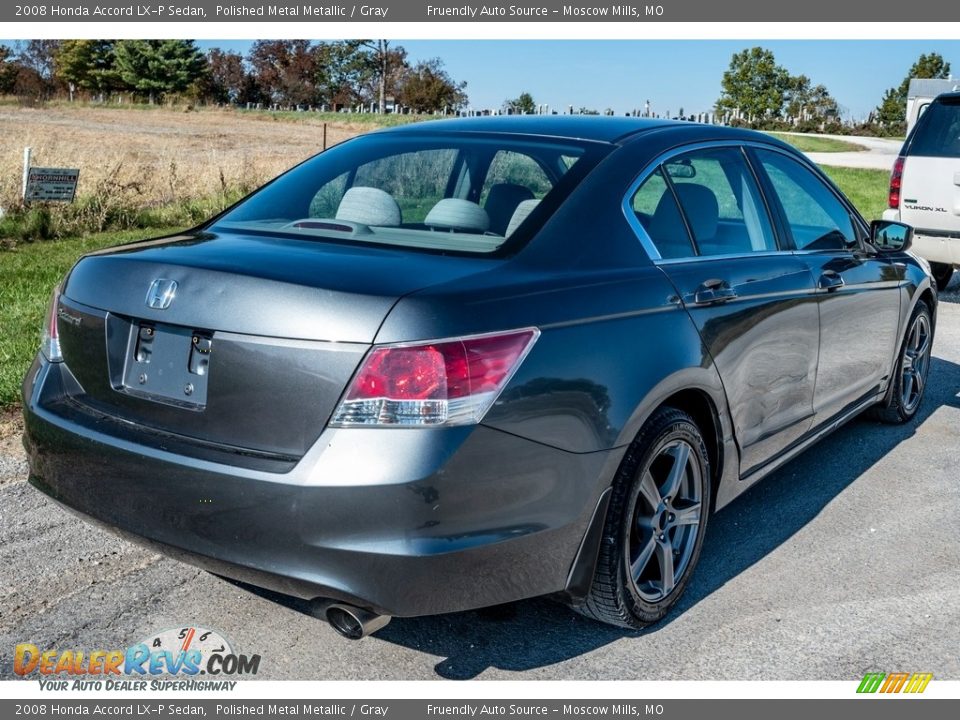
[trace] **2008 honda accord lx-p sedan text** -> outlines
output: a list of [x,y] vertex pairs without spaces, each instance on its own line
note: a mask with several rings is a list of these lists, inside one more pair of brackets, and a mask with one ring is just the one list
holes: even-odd
[[800,154],[770,136],[734,129],[654,120],[560,117],[455,119],[408,126],[353,139],[308,160],[194,231],[86,255],[54,293],[42,348],[22,387],[32,484],[70,509],[216,573],[314,601],[340,633],[359,638],[397,617],[452,612],[552,593],[592,619],[638,628],[664,617],[691,579],[710,513],[833,429],[869,407],[886,421],[907,422],[918,412],[929,368],[938,299],[926,264],[909,253],[911,230],[892,221],[867,224],[832,184]]

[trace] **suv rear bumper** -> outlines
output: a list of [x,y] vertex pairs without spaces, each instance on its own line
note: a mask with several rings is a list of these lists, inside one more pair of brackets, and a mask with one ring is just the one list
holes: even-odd
[[[929,261],[951,265],[960,266],[960,227],[955,231],[947,231],[915,228],[912,249],[916,254]],[[894,208],[883,211],[883,219],[900,222],[900,212]]]
[[919,229],[915,229],[914,235],[913,248],[916,253],[929,261],[957,266],[960,266],[960,230],[954,233]]
[[62,505],[139,542],[218,574],[305,599],[336,599],[395,616],[423,615],[471,609],[564,590],[598,500],[624,449],[574,455],[486,427],[325,430],[312,450],[288,473],[273,473],[190,458],[120,439],[63,418],[44,406],[44,385],[61,368],[38,357],[24,382],[25,443],[30,461],[30,482]]

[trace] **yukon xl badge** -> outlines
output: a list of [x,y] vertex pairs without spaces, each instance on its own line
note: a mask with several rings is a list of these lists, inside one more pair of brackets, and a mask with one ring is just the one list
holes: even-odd
[[146,299],[146,304],[149,308],[161,310],[166,309],[170,306],[175,296],[178,283],[174,280],[159,278],[153,281],[148,291]]
[[919,211],[943,213],[947,212],[946,208],[914,204],[907,204],[910,203],[916,203],[917,201],[908,199],[904,199],[904,205],[905,209]]

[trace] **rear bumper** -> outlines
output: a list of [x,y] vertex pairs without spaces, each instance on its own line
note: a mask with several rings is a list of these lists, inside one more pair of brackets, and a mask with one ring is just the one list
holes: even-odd
[[[915,228],[912,249],[919,256],[929,261],[957,266],[960,266],[960,225],[954,231],[931,230],[922,228]],[[894,208],[883,211],[883,219],[900,222],[900,212]]]
[[38,359],[24,383],[25,436],[32,484],[63,505],[103,525],[212,572],[304,599],[329,598],[350,602],[390,616],[411,616],[465,610],[564,590],[596,503],[619,461],[622,450],[574,455],[486,427],[415,430],[325,430],[314,447],[288,472],[280,474],[189,458],[135,443],[75,423],[49,410],[43,394],[61,368]]
[[960,266],[960,230],[956,237],[943,235],[929,235],[918,229],[914,234],[913,250],[920,256],[932,262]]

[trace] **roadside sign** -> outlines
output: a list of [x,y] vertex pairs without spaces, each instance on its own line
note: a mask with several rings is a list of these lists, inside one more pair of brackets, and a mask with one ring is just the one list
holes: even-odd
[[25,186],[24,201],[53,201],[72,202],[75,196],[79,175],[79,169],[30,167],[28,171]]

